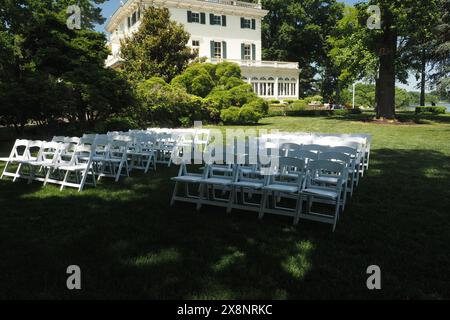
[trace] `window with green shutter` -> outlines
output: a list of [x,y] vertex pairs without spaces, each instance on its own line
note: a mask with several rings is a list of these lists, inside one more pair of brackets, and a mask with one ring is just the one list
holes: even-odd
[[254,44],[252,44],[252,60],[255,61],[256,59],[256,45]]
[[254,31],[256,28],[256,21],[257,20],[253,19],[251,21],[251,27]]
[[222,43],[222,55],[223,59],[227,59],[227,44],[224,40]]

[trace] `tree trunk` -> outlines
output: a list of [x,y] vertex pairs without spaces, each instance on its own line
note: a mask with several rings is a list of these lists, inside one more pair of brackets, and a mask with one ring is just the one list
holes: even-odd
[[427,63],[426,56],[426,52],[425,48],[422,48],[421,67],[421,89],[420,102],[420,106],[425,106],[426,94],[426,61]]
[[395,85],[396,73],[395,64],[397,44],[397,31],[392,26],[391,19],[389,19],[390,15],[388,12],[385,16],[386,17],[383,28],[384,30],[379,51],[379,59],[380,63],[379,72],[379,80],[377,94],[377,118],[395,119]]

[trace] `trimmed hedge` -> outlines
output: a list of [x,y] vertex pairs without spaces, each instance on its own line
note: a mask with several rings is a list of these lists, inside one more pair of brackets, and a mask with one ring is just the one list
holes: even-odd
[[447,108],[442,106],[419,106],[421,107],[416,107],[415,113],[418,114],[423,114],[427,113],[436,114],[445,114],[447,110]]
[[353,109],[348,109],[334,110],[322,109],[318,110],[299,108],[295,108],[297,109],[292,109],[285,112],[286,116],[299,117],[303,116],[307,117],[318,116],[345,116],[355,114],[362,114],[362,112],[359,108]]

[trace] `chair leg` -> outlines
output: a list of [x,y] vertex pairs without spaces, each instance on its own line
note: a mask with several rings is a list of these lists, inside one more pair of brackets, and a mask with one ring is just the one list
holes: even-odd
[[336,206],[334,220],[333,227],[332,231],[335,232],[336,226],[338,220],[339,214],[340,205],[339,204],[339,198],[336,202]]
[[[205,187],[204,184],[201,184],[199,188],[199,196],[196,208],[197,212],[198,211],[202,208],[203,195]],[[208,192],[207,188],[206,187],[206,192]]]
[[299,224],[300,216],[302,215],[303,209],[303,197],[300,195],[297,201],[297,207],[296,214],[294,218],[294,225],[298,225]]
[[230,200],[227,209],[227,214],[231,213],[233,206],[235,202],[236,196],[236,187],[232,186],[230,190]]
[[121,162],[117,171],[115,179],[115,182],[118,182],[120,178],[121,173],[123,168],[123,162]]
[[44,181],[43,186],[46,186],[48,182],[48,180],[51,174],[52,169],[50,168],[52,167],[49,167]]
[[258,218],[261,219],[263,219],[266,206],[267,199],[268,195],[268,192],[265,190],[264,189],[262,196],[261,204]]
[[4,169],[0,178],[0,180],[3,179],[5,172],[8,172],[6,171],[9,163],[9,162],[10,161],[6,162]]
[[177,194],[178,190],[178,184],[180,183],[176,182],[175,185],[173,193],[171,200],[170,205],[173,206],[175,202],[175,198]]
[[60,188],[60,192],[61,191],[63,190],[69,174],[71,172],[67,170],[65,176],[64,174],[64,178]]
[[22,166],[22,164],[19,164],[17,169],[16,172],[16,173],[13,178],[13,182],[15,182],[19,176],[20,170]]

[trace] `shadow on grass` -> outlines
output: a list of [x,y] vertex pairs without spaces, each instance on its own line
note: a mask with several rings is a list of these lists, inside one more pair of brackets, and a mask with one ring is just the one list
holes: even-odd
[[[334,234],[328,225],[302,221],[298,227],[292,227],[291,219],[269,216],[259,222],[254,213],[237,212],[227,215],[222,208],[205,207],[198,213],[191,204],[168,205],[173,186],[169,177],[176,175],[177,169],[158,168],[158,172],[147,175],[136,174],[116,184],[106,180],[96,189],[88,189],[80,194],[72,190],[60,192],[53,186],[42,188],[38,183],[30,185],[20,182],[0,181],[0,253],[0,298],[148,298],[152,299],[185,298],[194,299],[231,298],[273,299],[300,298],[449,298],[449,281],[439,275],[445,275],[450,261],[450,227],[448,213],[450,194],[450,158],[438,152],[382,149],[374,151],[371,169],[361,182]],[[366,289],[366,268],[374,263],[382,268],[383,291],[372,292]],[[66,267],[74,263],[82,268],[82,291],[72,292],[66,289]]]

